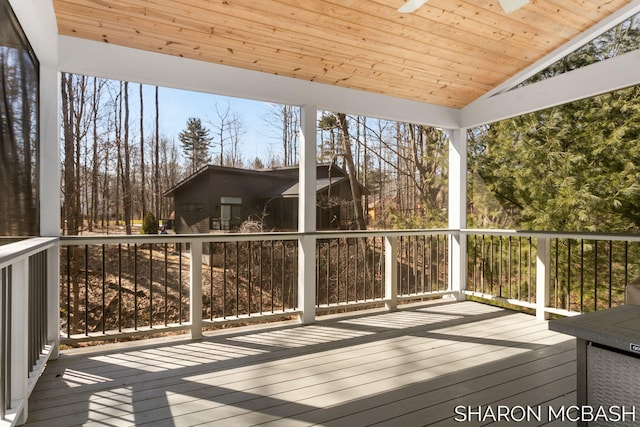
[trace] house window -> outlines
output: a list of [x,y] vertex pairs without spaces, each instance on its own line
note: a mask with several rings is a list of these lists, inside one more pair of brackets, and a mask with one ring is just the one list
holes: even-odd
[[186,212],[202,212],[203,210],[203,205],[199,203],[186,203],[181,205],[183,211]]
[[234,229],[240,226],[242,221],[242,198],[234,197],[221,197],[221,203],[220,201],[221,209],[220,215],[221,223],[221,229],[228,230]]

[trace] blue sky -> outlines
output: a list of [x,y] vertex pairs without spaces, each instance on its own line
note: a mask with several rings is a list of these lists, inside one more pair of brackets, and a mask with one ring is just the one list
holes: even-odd
[[[230,111],[239,114],[242,124],[241,149],[245,163],[251,163],[255,157],[259,157],[265,162],[271,153],[278,156],[280,149],[280,142],[277,128],[269,127],[266,121],[272,109],[271,104],[265,102],[219,96],[161,87],[159,91],[160,125],[160,134],[174,139],[178,143],[177,135],[186,127],[187,118],[196,117],[201,119],[204,125],[213,131],[210,121],[217,122],[216,102],[220,111],[225,111],[228,102],[230,106]],[[155,124],[154,86],[144,86],[143,90],[145,105],[145,131],[147,135],[151,134]],[[139,86],[135,84],[130,86],[130,99],[137,104]],[[140,107],[132,105],[132,109]]]

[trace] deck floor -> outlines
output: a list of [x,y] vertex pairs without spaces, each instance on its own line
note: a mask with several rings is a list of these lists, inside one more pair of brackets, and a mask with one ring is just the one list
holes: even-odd
[[[406,307],[393,312],[379,311],[319,318],[317,324],[306,326],[291,323],[218,331],[200,340],[176,338],[64,351],[58,360],[51,361],[29,400],[28,426],[63,426],[86,425],[113,426],[136,425],[165,426],[248,426],[253,425],[294,426],[311,425],[342,426],[487,425],[498,417],[498,405],[513,412],[506,416],[521,417],[517,407],[540,411],[540,422],[532,411],[527,425],[568,425],[549,419],[547,408],[576,404],[575,345],[571,337],[549,331],[546,322],[537,321],[535,317],[472,302],[438,302]],[[469,414],[467,407],[483,415]]]

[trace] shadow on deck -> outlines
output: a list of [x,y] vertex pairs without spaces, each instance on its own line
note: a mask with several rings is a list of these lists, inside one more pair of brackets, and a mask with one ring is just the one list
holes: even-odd
[[28,426],[121,425],[185,426],[198,425],[248,426],[269,424],[278,426],[305,425],[357,426],[362,425],[486,425],[498,415],[498,404],[509,409],[507,417],[520,418],[519,408],[539,411],[528,414],[531,426],[549,423],[548,408],[575,404],[575,344],[571,337],[549,331],[546,324],[531,316],[473,302],[438,302],[404,307],[394,312],[380,311],[321,317],[316,324],[307,326],[290,323],[218,331],[200,340],[177,338],[103,346],[62,352],[60,359],[50,363],[30,398]]

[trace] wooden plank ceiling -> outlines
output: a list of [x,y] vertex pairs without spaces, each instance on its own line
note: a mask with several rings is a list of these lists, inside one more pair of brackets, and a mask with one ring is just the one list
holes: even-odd
[[404,0],[53,0],[60,34],[302,79],[451,107],[463,107],[630,2],[632,0],[535,0],[516,12],[504,14],[497,0],[430,0],[413,14],[401,14],[396,11]]

